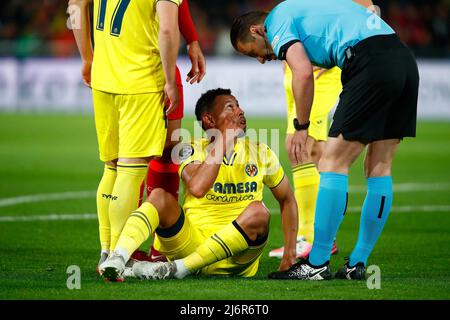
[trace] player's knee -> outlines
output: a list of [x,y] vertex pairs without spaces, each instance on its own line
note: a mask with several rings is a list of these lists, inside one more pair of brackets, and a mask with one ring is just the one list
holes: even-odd
[[266,228],[269,224],[270,218],[270,213],[267,207],[265,206],[263,202],[259,201],[253,201],[247,208],[249,216],[249,221],[251,226],[258,229],[262,228]]
[[155,207],[159,217],[159,226],[163,228],[169,227],[175,223],[178,219],[180,214],[180,209],[177,200],[168,192],[161,188],[153,189],[146,202],[149,202]]
[[167,210],[165,209],[173,205],[173,201],[176,201],[170,193],[161,188],[156,188],[151,191],[151,192],[147,199],[147,202],[149,202],[153,204],[159,213],[160,212]]
[[311,151],[311,155],[312,161],[316,164],[318,164],[323,152],[321,142],[315,142],[313,146]]

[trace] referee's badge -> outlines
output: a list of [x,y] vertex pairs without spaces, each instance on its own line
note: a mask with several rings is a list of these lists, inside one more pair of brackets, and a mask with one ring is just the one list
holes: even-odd
[[250,163],[246,165],[245,170],[246,174],[250,177],[255,177],[258,173],[258,169],[256,165],[252,163]]
[[272,48],[276,48],[275,47],[279,41],[280,39],[280,38],[277,34],[273,39],[272,43],[271,44]]

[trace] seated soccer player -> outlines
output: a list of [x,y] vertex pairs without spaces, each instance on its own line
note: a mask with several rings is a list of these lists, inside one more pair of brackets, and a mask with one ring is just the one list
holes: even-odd
[[130,255],[155,231],[155,248],[167,257],[170,262],[138,262],[133,265],[132,274],[137,277],[147,279],[183,278],[190,274],[252,276],[257,272],[260,257],[268,238],[270,214],[263,202],[263,186],[268,186],[279,203],[282,217],[285,251],[278,269],[286,270],[295,262],[297,227],[297,205],[287,178],[276,156],[268,146],[244,138],[246,130],[246,118],[236,99],[228,89],[216,89],[208,91],[201,96],[196,105],[195,113],[208,137],[183,146],[179,153],[181,165],[179,171],[183,183],[184,203],[182,209],[174,197],[162,189],[154,189],[144,204],[131,214],[126,223],[114,252],[100,267],[102,276],[113,281],[121,278]]

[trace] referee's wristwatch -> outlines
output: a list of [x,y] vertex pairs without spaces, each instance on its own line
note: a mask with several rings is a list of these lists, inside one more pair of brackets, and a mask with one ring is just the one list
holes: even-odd
[[307,130],[308,129],[310,125],[310,121],[308,121],[308,122],[304,124],[300,124],[297,118],[294,118],[293,123],[295,130],[299,131],[303,130]]

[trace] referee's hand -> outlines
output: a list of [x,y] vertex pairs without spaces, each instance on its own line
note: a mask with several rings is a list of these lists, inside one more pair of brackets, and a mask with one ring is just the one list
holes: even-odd
[[299,164],[306,162],[309,158],[306,146],[306,144],[308,137],[308,131],[306,130],[302,130],[298,131],[295,131],[291,142],[291,147],[289,151],[289,158]]

